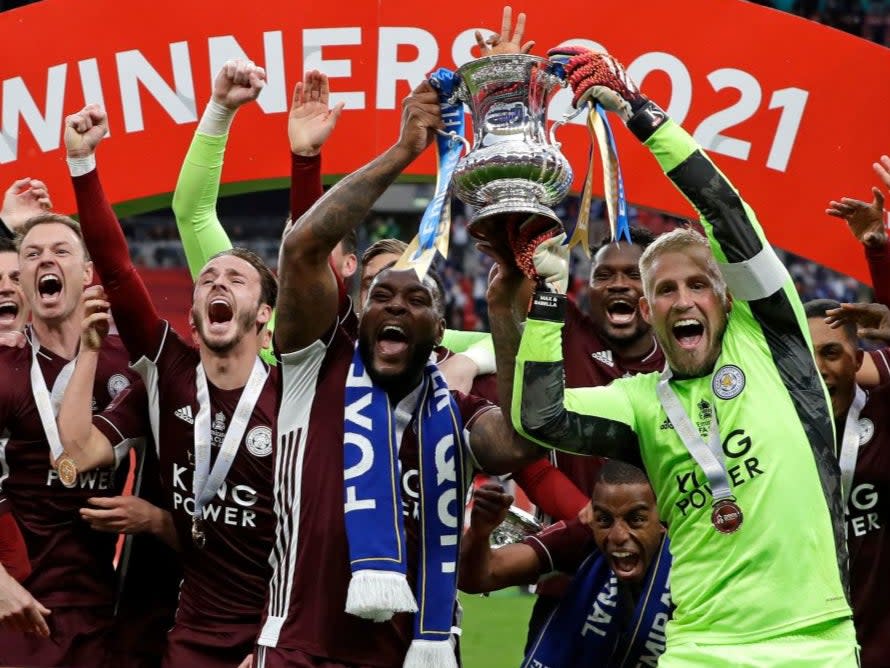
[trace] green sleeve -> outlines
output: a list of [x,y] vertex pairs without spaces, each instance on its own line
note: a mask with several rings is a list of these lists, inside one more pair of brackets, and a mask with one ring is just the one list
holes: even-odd
[[756,215],[731,183],[690,135],[673,121],[668,120],[645,140],[645,145],[649,148],[667,176],[696,209],[730,293],[738,301],[751,303],[740,309],[762,327],[780,330],[790,328],[797,329],[809,341],[809,333],[799,296],[788,272],[769,244]]
[[490,342],[490,335],[486,332],[466,331],[446,329],[441,345],[446,348],[455,353],[461,353],[474,344],[487,338]]
[[[191,276],[194,280],[208,260],[218,253],[232,248],[232,243],[217,217],[216,210],[223,161],[228,135],[215,136],[196,132],[183,163],[174,193],[172,205]],[[274,366],[277,362],[271,348],[265,348],[260,351],[261,358]],[[269,332],[274,330],[274,314],[268,326]]]
[[223,159],[228,135],[214,136],[196,132],[183,163],[174,193],[172,206],[191,275],[194,280],[202,268],[213,255],[233,247],[217,216],[216,210]]
[[543,446],[578,454],[616,457],[638,465],[642,465],[632,403],[621,383],[617,381],[608,386],[570,389],[565,388],[562,349],[562,335],[563,323],[530,318],[526,322],[516,359],[511,413],[514,427],[520,435]]

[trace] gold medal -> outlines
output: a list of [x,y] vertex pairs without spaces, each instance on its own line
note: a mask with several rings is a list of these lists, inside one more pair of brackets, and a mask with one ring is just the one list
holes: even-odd
[[57,460],[56,465],[59,479],[66,488],[71,488],[75,487],[77,483],[78,473],[77,467],[73,459],[68,455],[63,453]]

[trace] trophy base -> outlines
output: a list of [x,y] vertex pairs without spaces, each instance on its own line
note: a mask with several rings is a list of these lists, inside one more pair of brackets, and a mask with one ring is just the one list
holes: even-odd
[[498,179],[487,184],[478,190],[477,197],[491,203],[479,207],[468,224],[468,231],[474,237],[481,240],[490,240],[501,236],[506,228],[511,228],[514,232],[535,219],[534,226],[540,232],[555,228],[562,230],[563,224],[552,209],[539,202],[544,190],[539,184],[525,179]]

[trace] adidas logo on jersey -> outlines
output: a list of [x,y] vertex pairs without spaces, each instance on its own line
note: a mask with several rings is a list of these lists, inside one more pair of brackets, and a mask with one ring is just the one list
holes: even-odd
[[601,363],[605,364],[609,366],[614,366],[611,350],[607,350],[603,351],[599,351],[591,353],[591,357],[595,360]]
[[180,408],[175,411],[174,415],[184,421],[190,424],[194,424],[194,420],[191,407],[187,405]]

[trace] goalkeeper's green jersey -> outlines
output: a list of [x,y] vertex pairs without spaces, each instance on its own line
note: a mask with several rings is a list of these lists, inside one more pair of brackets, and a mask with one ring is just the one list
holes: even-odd
[[619,379],[607,387],[564,389],[560,319],[528,319],[517,358],[513,405],[514,426],[524,435],[544,445],[574,452],[620,457],[644,465],[657,496],[659,510],[668,527],[673,558],[671,588],[676,610],[667,628],[667,643],[729,644],[762,640],[851,615],[846,595],[847,559],[830,402],[812,356],[806,318],[791,279],[767,243],[752,211],[699,147],[679,126],[668,120],[644,139],[669,177],[696,207],[731,292],[736,296],[723,340],[722,352],[709,376],[670,382],[684,409],[706,442],[712,411],[716,412],[730,486],[745,519],[735,533],[719,533],[711,523],[712,498],[706,477],[677,434],[655,393],[660,374],[650,373]]

